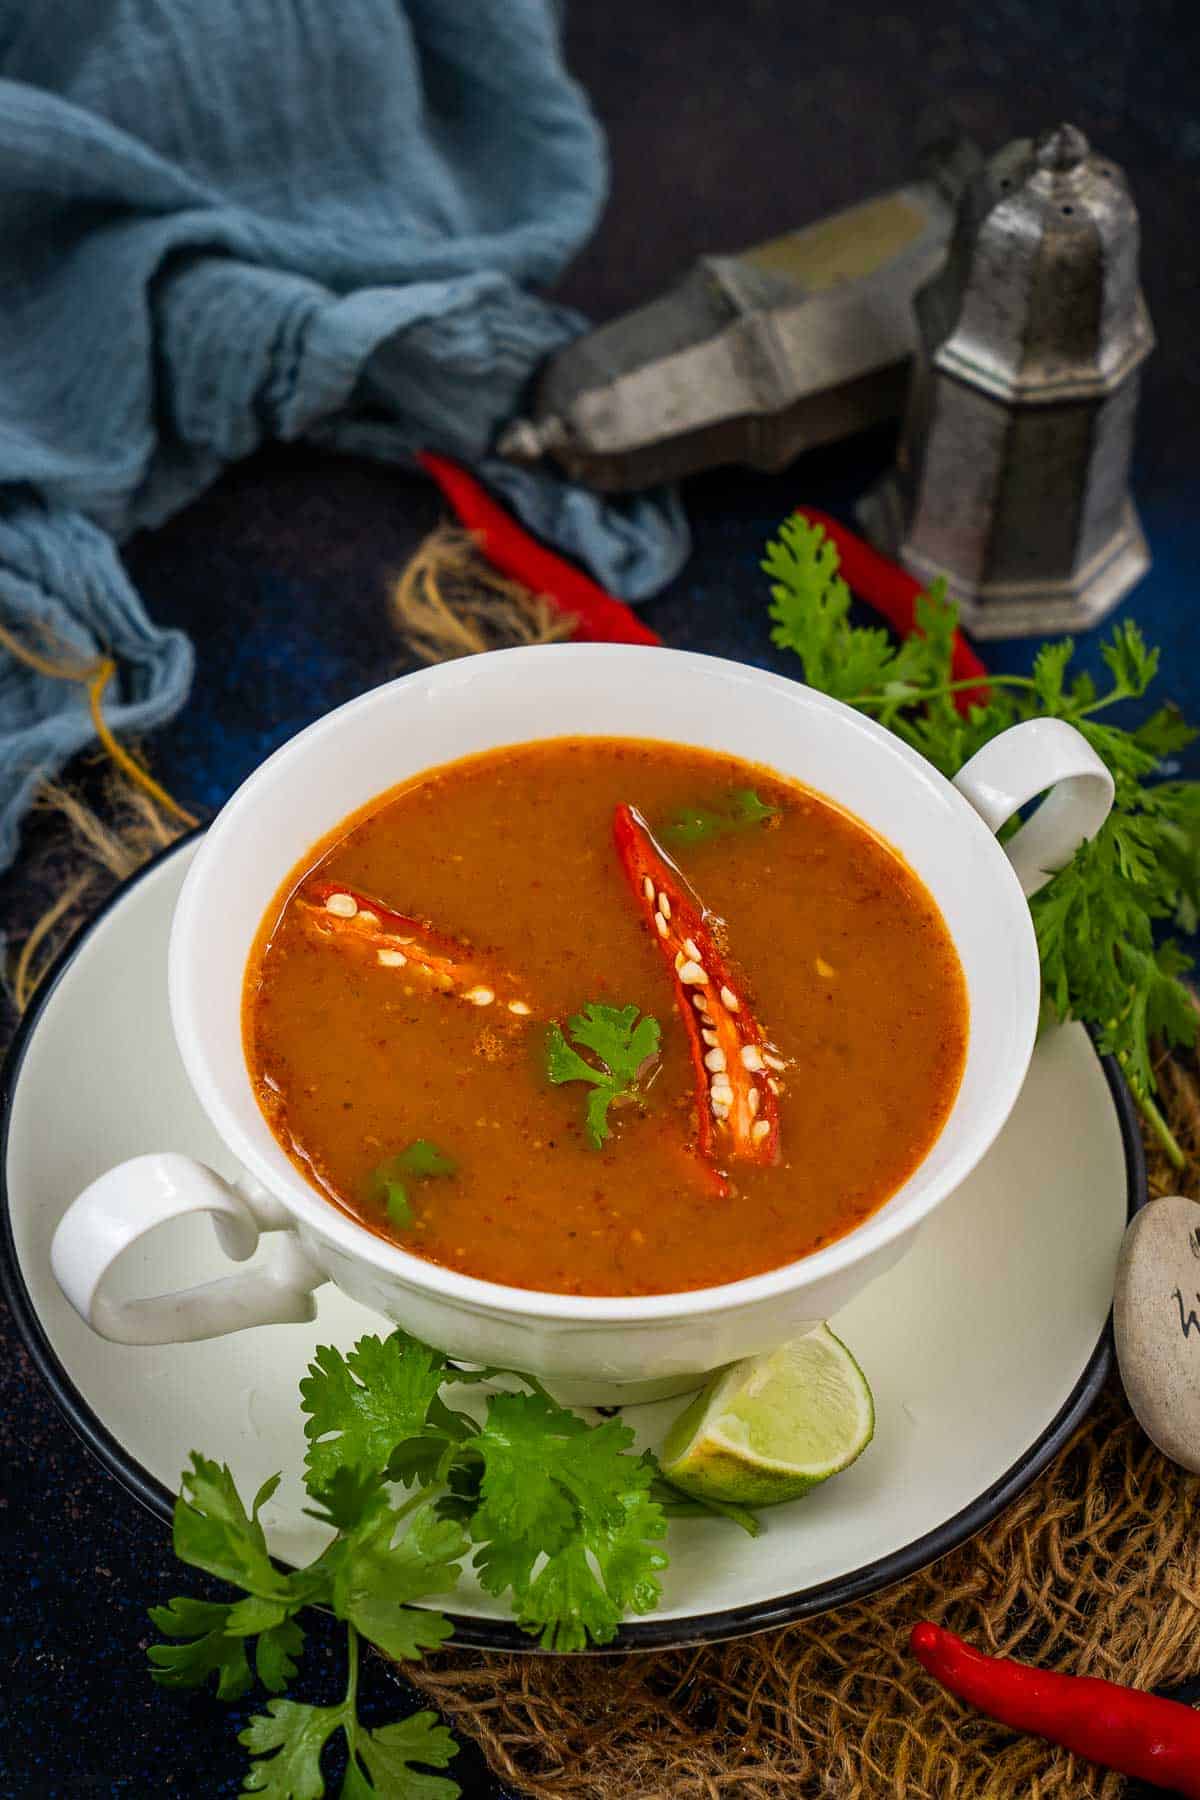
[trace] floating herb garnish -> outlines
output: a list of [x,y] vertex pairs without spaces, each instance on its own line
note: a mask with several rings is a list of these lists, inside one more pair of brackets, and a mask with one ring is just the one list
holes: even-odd
[[458,1170],[454,1160],[430,1140],[422,1138],[413,1141],[402,1151],[379,1164],[367,1179],[368,1200],[382,1205],[391,1224],[397,1229],[404,1229],[412,1223],[412,1214],[409,1198],[409,1185],[414,1180],[453,1176]]
[[546,1041],[546,1069],[550,1082],[557,1084],[580,1080],[590,1085],[585,1112],[586,1133],[591,1147],[599,1149],[610,1135],[607,1110],[614,1100],[635,1094],[643,1068],[658,1055],[661,1033],[658,1021],[651,1015],[640,1016],[637,1005],[615,1008],[599,1002],[589,1002],[580,1014],[568,1019],[568,1029],[575,1043],[599,1058],[604,1067],[597,1068],[569,1045],[557,1022],[549,1028]]
[[753,789],[731,790],[725,804],[720,810],[699,805],[683,807],[674,813],[661,828],[658,835],[673,845],[692,846],[733,833],[745,831],[779,815],[779,808],[764,803]]

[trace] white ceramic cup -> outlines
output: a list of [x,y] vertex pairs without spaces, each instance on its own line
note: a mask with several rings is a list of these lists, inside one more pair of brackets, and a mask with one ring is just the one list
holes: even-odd
[[[314,1290],[328,1280],[377,1313],[462,1359],[536,1372],[567,1399],[616,1401],[686,1390],[713,1369],[801,1334],[836,1311],[904,1254],[923,1220],[964,1181],[1002,1128],[1026,1076],[1039,1014],[1039,960],[1025,895],[1042,885],[1106,819],[1114,790],[1107,770],[1077,731],[1054,719],[1021,723],[986,745],[950,783],[878,724],[796,682],[722,660],[659,648],[566,645],[505,651],[438,666],[382,686],[325,717],[277,751],[230,799],[201,843],[179,898],[169,948],[169,987],[174,1030],[187,1071],[209,1119],[246,1174],[231,1185],[194,1159],[166,1151],[130,1160],[93,1182],[69,1207],[52,1241],[53,1273],[74,1307],[101,1336],[136,1345],[190,1340],[315,1316]],[[579,1297],[506,1287],[436,1266],[369,1232],[310,1187],[276,1141],[256,1103],[241,1047],[243,971],[260,921],[283,879],[317,840],[353,811],[406,778],[469,754],[537,738],[587,734],[651,738],[722,751],[764,764],[838,801],[897,848],[931,891],[950,929],[965,973],[970,1005],[969,1047],[960,1091],[943,1131],[924,1161],[883,1207],[845,1237],[795,1263],[705,1291],[627,1298]],[[222,1248],[236,1263],[255,1252],[261,1232],[274,1234],[255,1267],[183,1292],[129,1300],[109,1289],[113,1264],[147,1232],[194,1211],[210,1213]],[[1048,796],[1003,849],[992,834],[1019,809],[1042,793]]]

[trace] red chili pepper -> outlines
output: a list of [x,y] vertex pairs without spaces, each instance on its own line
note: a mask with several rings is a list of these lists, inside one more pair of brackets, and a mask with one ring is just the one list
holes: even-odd
[[630,607],[613,597],[579,569],[541,544],[509,515],[464,468],[444,457],[423,451],[417,460],[437,484],[462,526],[477,537],[483,554],[494,567],[545,597],[560,611],[578,621],[574,636],[578,640],[661,645],[662,639],[640,621]]
[[[810,523],[821,526],[839,554],[840,572],[852,592],[884,618],[900,636],[910,635],[916,627],[915,600],[925,589],[923,584],[896,563],[888,559],[832,517],[817,508],[802,506],[795,510]],[[955,681],[983,677],[980,686],[962,690],[953,697],[956,708],[965,714],[971,704],[987,704],[986,667],[960,632],[955,632],[951,672]]]
[[981,1654],[953,1634],[926,1621],[913,1627],[909,1646],[924,1668],[952,1693],[999,1722],[1058,1744],[1105,1768],[1175,1791],[1188,1800],[1200,1800],[1200,1715],[1186,1705],[1098,1679],[1068,1676]]
[[496,1003],[517,1017],[530,1017],[532,1008],[518,994],[515,983],[488,970],[472,948],[436,930],[423,921],[393,911],[374,898],[335,882],[317,881],[306,887],[301,899],[310,926],[321,935],[374,950],[382,966],[422,973],[440,990],[482,1007]]
[[700,1152],[712,1162],[736,1158],[772,1165],[779,1156],[778,1072],[786,1066],[747,1007],[737,979],[718,947],[708,911],[670,857],[656,842],[640,812],[622,803],[614,814],[614,838],[621,863],[648,925],[673,969],[676,1002],[687,1029],[696,1079]]

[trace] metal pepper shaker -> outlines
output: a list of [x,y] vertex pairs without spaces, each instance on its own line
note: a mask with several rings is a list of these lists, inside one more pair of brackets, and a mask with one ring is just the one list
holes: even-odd
[[574,340],[547,359],[530,395],[531,415],[511,422],[498,443],[500,454],[522,464],[555,463],[569,478],[603,492],[624,492],[729,463],[779,470],[802,451],[901,414],[915,335],[912,303],[915,293],[944,262],[961,187],[983,160],[974,145],[947,128],[928,137],[921,156],[922,176],[901,188],[763,244],[728,255],[707,255],[675,286],[649,303]]
[[1016,140],[990,160],[964,191],[947,264],[915,297],[918,338],[901,441],[894,467],[858,509],[869,536],[924,581],[943,574],[967,628],[981,638],[1054,633],[1088,627],[1107,614],[1145,571],[1150,560],[1127,484],[1141,364],[1153,345],[1153,333],[1138,282],[1138,215],[1121,169],[1091,149],[1081,131],[1065,123],[1035,140]]

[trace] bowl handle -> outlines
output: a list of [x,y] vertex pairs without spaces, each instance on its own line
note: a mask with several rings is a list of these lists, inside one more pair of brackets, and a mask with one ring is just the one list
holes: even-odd
[[[58,1284],[77,1312],[99,1335],[118,1343],[145,1345],[197,1341],[260,1325],[310,1321],[317,1311],[312,1292],[327,1276],[304,1251],[285,1214],[267,1196],[238,1191],[206,1165],[179,1153],[154,1153],[128,1160],[95,1180],[75,1199],[58,1225],[51,1246],[51,1265]],[[235,1262],[245,1261],[257,1249],[260,1231],[281,1232],[261,1266],[173,1293],[137,1299],[119,1298],[110,1291],[110,1274],[119,1256],[160,1225],[192,1213],[208,1213],[223,1251]]]
[[1032,895],[1070,861],[1081,844],[1095,835],[1111,810],[1115,787],[1110,772],[1081,734],[1061,719],[1045,718],[1017,723],[985,745],[958,773],[953,783],[995,832],[1021,807],[1048,789],[1047,798],[1004,846],[1026,896]]

